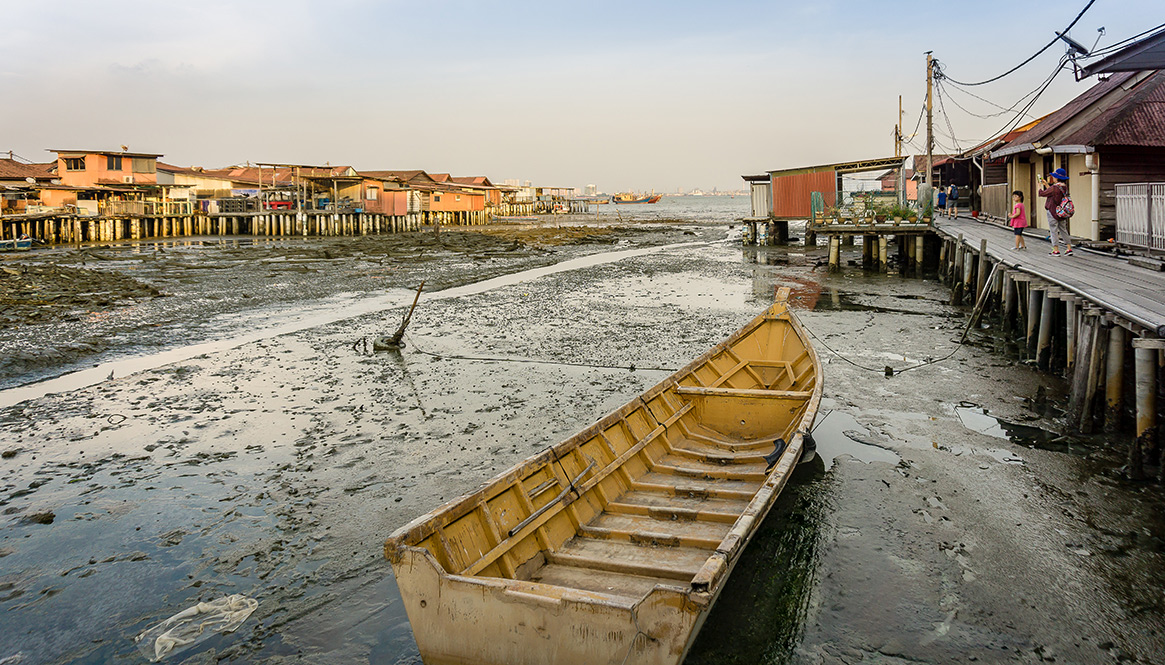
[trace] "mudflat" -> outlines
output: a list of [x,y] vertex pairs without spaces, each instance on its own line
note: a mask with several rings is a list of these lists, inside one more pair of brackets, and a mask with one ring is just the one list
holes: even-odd
[[[840,359],[874,368],[909,365],[948,354],[966,317],[936,281],[847,272],[827,276],[817,267],[822,249],[741,247],[728,223],[662,224],[461,230],[362,238],[200,241],[65,249],[2,262],[25,280],[37,270],[84,270],[100,276],[56,281],[67,302],[0,326],[6,388],[71,369],[251,335],[244,340],[72,389],[39,395],[0,410],[0,660],[19,654],[24,662],[95,663],[137,658],[132,636],[196,602],[238,593],[257,599],[260,606],[241,628],[168,659],[173,662],[419,663],[381,543],[395,528],[582,428],[706,350],[771,303],[774,287],[791,286],[801,322],[820,339],[827,385],[817,435],[821,455],[802,467],[738,565],[687,662],[695,663],[1161,662],[1164,507],[1158,487],[1119,479],[1120,440],[1062,435],[1055,406],[1036,397],[1057,392],[1057,380],[1018,362],[989,328],[951,359],[888,378]],[[427,282],[401,352],[374,352],[364,342],[395,330],[420,280]],[[82,295],[106,289],[106,305]]]

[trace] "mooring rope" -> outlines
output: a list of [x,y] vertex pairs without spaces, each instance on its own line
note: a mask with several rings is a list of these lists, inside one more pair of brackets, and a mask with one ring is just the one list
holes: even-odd
[[617,365],[563,361],[527,358],[472,356],[453,354],[441,354],[426,350],[417,345],[412,335],[408,335],[409,342],[417,352],[437,358],[474,361],[493,362],[506,362],[540,364],[607,369],[614,369],[632,371],[657,371],[674,372],[680,368],[652,367],[642,367],[635,365]]

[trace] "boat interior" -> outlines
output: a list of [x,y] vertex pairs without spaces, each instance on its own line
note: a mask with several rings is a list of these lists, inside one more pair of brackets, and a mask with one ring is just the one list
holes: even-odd
[[553,596],[561,587],[601,595],[612,601],[633,604],[659,584],[687,590],[694,577],[720,546],[766,480],[777,438],[790,442],[803,421],[819,380],[816,359],[789,317],[776,314],[777,307],[674,375],[582,432],[506,472],[474,494],[459,499],[408,526],[398,542],[427,549],[450,575],[514,579],[537,583],[538,592]]

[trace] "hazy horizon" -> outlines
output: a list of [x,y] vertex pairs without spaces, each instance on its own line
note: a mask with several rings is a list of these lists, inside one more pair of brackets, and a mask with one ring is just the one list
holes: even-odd
[[[925,51],[932,50],[952,79],[973,82],[999,74],[1034,53],[1077,15],[1086,1],[1035,6],[988,0],[960,13],[937,3],[758,2],[699,3],[593,3],[583,6],[516,2],[488,5],[470,2],[386,3],[368,0],[208,2],[191,5],[124,0],[97,3],[66,0],[54,3],[11,3],[1,55],[0,78],[8,97],[3,112],[7,149],[34,161],[49,161],[48,147],[161,152],[166,163],[216,167],[249,161],[348,164],[360,169],[421,169],[580,188],[593,183],[601,190],[741,189],[740,175],[773,169],[892,155],[899,94],[903,96],[905,132],[913,131],[925,93]],[[1090,48],[1102,24],[1101,48],[1165,22],[1165,3],[1151,0],[1098,0],[1070,34]],[[947,113],[960,149],[969,147],[1002,129],[1008,116],[977,118],[999,110],[948,85]],[[1027,66],[999,82],[973,88],[975,94],[1007,107],[1044,81],[1065,49],[1057,44]],[[1077,82],[1065,71],[1031,110],[1036,116],[1050,112],[1088,88],[1096,79]],[[941,108],[935,108],[940,154],[955,146]]]

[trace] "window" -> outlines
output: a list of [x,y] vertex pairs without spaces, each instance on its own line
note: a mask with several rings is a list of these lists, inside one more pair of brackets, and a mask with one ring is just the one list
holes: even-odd
[[434,197],[433,197],[435,202],[440,202],[441,198],[441,196],[439,195],[434,195]]
[[456,195],[456,201],[460,201],[461,200],[461,196],[460,195]]
[[156,173],[156,160],[149,158],[132,158],[132,169],[134,173]]
[[376,201],[378,198],[378,192],[377,188],[373,187],[368,187],[366,195],[366,200],[371,201]]
[[107,170],[114,171],[122,171],[122,156],[107,155]]
[[83,158],[64,158],[65,167],[67,171],[85,171],[85,159]]

